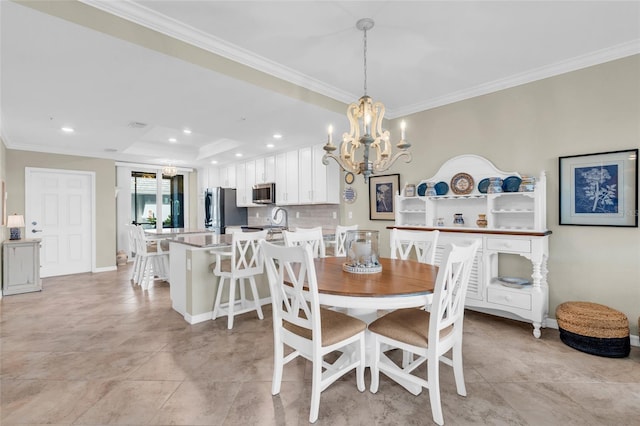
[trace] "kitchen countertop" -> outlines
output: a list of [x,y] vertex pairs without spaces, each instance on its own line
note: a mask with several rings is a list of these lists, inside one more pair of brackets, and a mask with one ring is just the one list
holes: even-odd
[[[191,234],[172,237],[167,240],[170,242],[183,244],[198,248],[217,248],[230,246],[232,241],[232,234],[212,234],[189,235]],[[267,239],[267,241],[274,242],[282,242],[282,234],[271,234]],[[334,234],[324,234],[325,241],[332,241],[334,238]]]

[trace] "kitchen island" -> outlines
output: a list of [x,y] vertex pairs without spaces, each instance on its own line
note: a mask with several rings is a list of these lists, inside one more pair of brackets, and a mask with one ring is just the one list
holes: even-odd
[[[218,278],[213,274],[211,265],[216,262],[215,250],[222,251],[230,249],[232,238],[232,234],[215,234],[211,233],[204,235],[186,235],[174,237],[169,240],[170,274],[170,295],[173,309],[180,313],[188,323],[193,324],[211,319],[218,285]],[[270,294],[266,274],[255,277],[261,305],[270,304]],[[222,294],[222,302],[228,301],[228,288]]]

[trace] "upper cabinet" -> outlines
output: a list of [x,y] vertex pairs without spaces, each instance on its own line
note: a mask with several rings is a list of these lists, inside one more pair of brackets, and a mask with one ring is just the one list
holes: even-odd
[[[397,196],[396,226],[451,227],[473,229],[481,229],[480,214],[487,218],[486,229],[516,231],[546,231],[546,176],[544,170],[535,177],[528,177],[533,183],[529,185],[519,185],[524,177],[518,173],[501,171],[485,158],[474,155],[461,155],[446,162],[434,176],[418,183],[416,197]],[[499,178],[499,189],[503,192],[492,192],[489,182],[491,178]],[[429,194],[430,185],[436,186],[437,194]],[[462,218],[463,223],[454,223],[455,217]]]
[[298,151],[299,171],[299,200],[300,204],[339,204],[340,200],[339,193],[339,179],[340,175],[339,170],[339,166],[332,159],[326,167],[322,162],[322,158],[324,154],[323,144],[318,144],[311,147],[302,148]]
[[298,179],[299,172],[298,163],[298,151],[291,151],[276,155],[275,162],[276,203],[279,205],[292,205],[299,204],[299,199],[298,194],[299,190]]
[[275,170],[275,156],[268,156],[268,157],[257,159],[255,161],[255,183],[271,183],[276,181]]
[[255,161],[250,161],[243,163],[236,164],[236,185],[237,183],[236,199],[237,205],[241,207],[249,207],[256,206],[252,201],[252,189],[255,184]]
[[236,166],[237,165],[233,164],[219,169],[219,173],[218,186],[225,188],[236,188]]

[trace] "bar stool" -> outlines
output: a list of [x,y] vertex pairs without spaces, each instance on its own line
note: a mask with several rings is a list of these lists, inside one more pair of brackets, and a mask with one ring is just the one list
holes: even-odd
[[[259,299],[256,285],[255,276],[263,273],[263,258],[260,247],[259,242],[266,239],[268,230],[256,232],[232,232],[231,251],[212,251],[216,256],[216,264],[213,272],[219,279],[217,292],[212,317],[214,321],[218,316],[227,315],[228,329],[233,329],[234,316],[254,310],[258,313],[259,320],[264,318]],[[227,280],[229,284],[229,293],[228,302],[221,303],[223,289]],[[246,299],[245,291],[246,279],[248,279],[253,300]],[[237,301],[235,297],[236,289],[236,284],[240,280],[240,297]],[[223,261],[223,257],[231,258]]]

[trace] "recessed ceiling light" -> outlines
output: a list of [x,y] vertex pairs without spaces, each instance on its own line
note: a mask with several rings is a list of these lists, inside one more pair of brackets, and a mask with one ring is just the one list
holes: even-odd
[[176,143],[177,141],[177,139],[175,138],[170,138],[167,140],[171,143]]
[[276,133],[277,134],[273,134],[273,138],[276,139],[281,139],[283,137],[282,134]]
[[275,145],[271,143],[270,143],[265,146],[268,148],[274,148]]
[[184,130],[183,128],[183,133],[186,134],[190,134],[193,132],[189,129],[185,128]]
[[73,133],[75,130],[73,128],[65,126],[66,127],[62,127],[61,130],[66,133]]
[[217,160],[213,160],[209,163],[213,164],[217,164],[219,162]]
[[241,153],[236,153],[235,156],[237,157],[241,157],[244,155]]

